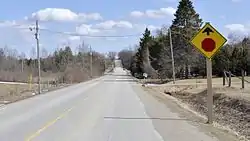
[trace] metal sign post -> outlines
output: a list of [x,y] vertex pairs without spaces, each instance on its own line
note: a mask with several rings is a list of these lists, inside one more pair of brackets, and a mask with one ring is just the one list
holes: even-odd
[[207,123],[211,124],[213,121],[213,97],[212,82],[212,61],[210,59],[206,58],[207,75],[207,99],[208,115],[208,121]]
[[227,40],[213,27],[210,23],[206,23],[201,30],[200,29],[196,35],[195,35],[191,41],[191,44],[196,48],[206,57],[207,79],[207,104],[208,112],[207,114],[208,118],[208,122],[206,123],[212,124],[213,122],[213,98],[212,79],[212,58],[220,49],[226,42]]

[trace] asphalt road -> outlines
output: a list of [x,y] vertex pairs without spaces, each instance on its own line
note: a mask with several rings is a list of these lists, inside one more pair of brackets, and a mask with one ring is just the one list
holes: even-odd
[[[140,97],[144,96],[145,91],[133,89],[136,84],[131,77],[125,75],[126,73],[120,68],[115,68],[115,72],[111,75],[107,75],[97,79],[72,86],[51,92],[28,99],[17,102],[6,106],[0,110],[0,141],[164,141],[214,141],[218,140],[202,131],[197,127],[182,119],[178,114],[173,112],[170,108],[164,107],[153,97],[148,96],[142,99]],[[164,120],[162,117],[152,117],[152,114],[147,114],[157,112],[159,116],[164,116]],[[152,122],[156,120],[159,122]]]

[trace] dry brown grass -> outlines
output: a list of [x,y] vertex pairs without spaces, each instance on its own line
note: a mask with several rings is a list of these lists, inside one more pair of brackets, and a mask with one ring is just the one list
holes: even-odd
[[0,71],[0,81],[4,81],[19,82],[27,82],[28,80],[29,74],[25,72],[18,72],[4,71]]
[[[37,84],[33,84],[29,85],[30,84],[0,84],[0,104],[6,104],[21,100],[34,96],[37,94],[38,86]],[[59,89],[62,87],[70,86],[70,84],[55,84],[57,85],[49,84],[50,85],[45,84],[41,84],[41,88],[42,92],[52,91],[58,89]]]
[[17,101],[17,100],[26,98],[32,96],[32,94],[35,90],[36,88],[37,90],[37,85],[20,84],[0,84],[0,104],[6,102],[10,102]]
[[77,83],[82,82],[86,80],[89,80],[90,78],[89,74],[88,76],[88,71],[87,69],[83,69],[79,67],[67,67],[67,68],[63,74],[61,76],[59,81],[65,83]]
[[[249,139],[250,139],[250,133],[248,129],[250,125],[249,119],[250,111],[250,98],[249,96],[250,92],[248,88],[243,90],[239,88],[231,87],[224,87],[220,85],[216,85],[213,87],[214,93],[214,117],[215,121],[227,127],[228,127]],[[207,94],[206,85],[199,85],[197,86],[192,84],[186,85],[170,85],[152,86],[148,86],[156,91],[167,94],[170,94],[175,97],[186,103],[195,110],[203,115],[207,115],[207,107],[206,102]]]

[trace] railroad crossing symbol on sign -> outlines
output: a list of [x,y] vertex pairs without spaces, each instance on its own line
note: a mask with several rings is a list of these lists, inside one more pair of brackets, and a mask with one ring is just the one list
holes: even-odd
[[196,47],[203,55],[209,59],[211,59],[219,50],[226,42],[227,41],[226,38],[221,35],[210,23],[206,23],[200,31],[195,35],[191,41],[192,45]]

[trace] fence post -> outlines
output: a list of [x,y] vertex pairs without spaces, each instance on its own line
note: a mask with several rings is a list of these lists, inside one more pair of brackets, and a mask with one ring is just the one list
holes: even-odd
[[231,71],[229,71],[229,82],[228,86],[231,87]]
[[245,72],[242,68],[241,72],[242,74],[242,89],[244,89],[244,81],[245,83],[244,78]]
[[223,86],[225,86],[225,70],[223,70]]

